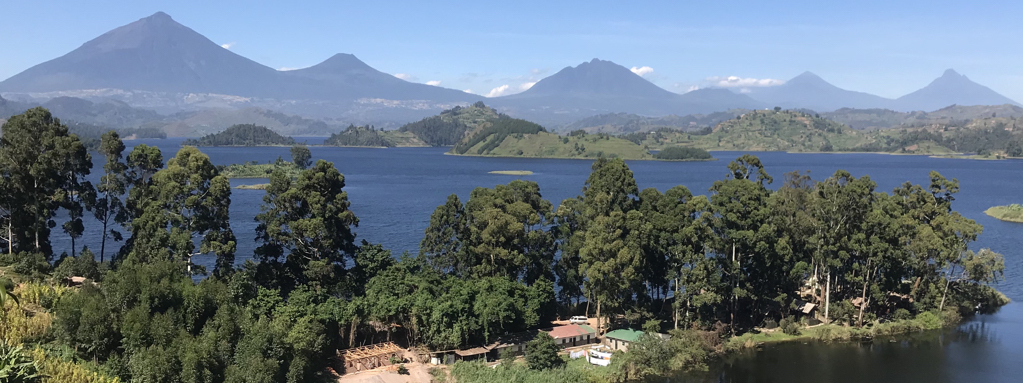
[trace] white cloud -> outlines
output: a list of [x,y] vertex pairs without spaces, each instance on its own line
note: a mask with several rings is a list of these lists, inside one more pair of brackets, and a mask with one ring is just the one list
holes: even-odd
[[410,74],[398,73],[399,74],[394,74],[394,76],[400,79],[408,81],[411,81],[414,77],[411,75]]
[[530,89],[532,86],[536,84],[536,81],[532,81],[534,82],[528,82],[520,84],[519,87],[520,90],[523,91]]
[[441,83],[441,81],[437,80],[430,80],[432,81],[427,81],[425,84],[433,86],[439,86]]
[[492,89],[486,96],[487,97],[498,97],[506,94],[509,89],[509,85],[506,84]]
[[632,67],[631,70],[634,73],[640,76],[644,76],[653,72],[654,72],[654,69],[648,66],[644,66],[640,67]]
[[235,42],[229,42],[231,43],[226,43],[221,45],[221,47],[225,49],[230,49],[234,44],[235,46]]
[[463,92],[471,94],[473,93],[472,89],[467,89],[463,90]]
[[290,71],[299,69],[303,69],[302,68],[286,67],[282,67],[277,69],[279,71]]
[[740,88],[759,87],[767,87],[780,85],[784,83],[784,80],[770,79],[743,78],[735,76],[722,77],[721,76],[707,78],[705,81],[711,84],[711,86],[730,88],[736,87]]
[[700,88],[700,87],[696,85],[693,85],[688,88],[687,87],[686,93],[701,89]]

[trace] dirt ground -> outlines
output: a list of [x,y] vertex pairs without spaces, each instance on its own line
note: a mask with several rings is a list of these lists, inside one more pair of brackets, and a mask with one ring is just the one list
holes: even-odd
[[409,371],[409,375],[398,375],[396,365],[377,368],[372,370],[363,371],[344,375],[339,378],[338,383],[427,383],[431,382],[431,376],[428,371],[433,365],[414,362],[404,364]]

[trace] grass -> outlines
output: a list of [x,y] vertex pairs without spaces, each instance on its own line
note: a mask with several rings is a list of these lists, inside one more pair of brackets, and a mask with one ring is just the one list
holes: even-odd
[[1011,204],[1013,205],[991,207],[985,211],[985,214],[1000,220],[1010,222],[1023,223],[1023,205],[1017,204]]
[[550,382],[567,383],[573,383],[598,382],[609,381],[610,368],[592,365],[584,359],[567,360],[565,368],[540,371],[530,369],[523,363],[516,363],[511,366],[499,366],[492,368],[480,362],[457,362],[451,368],[451,376],[459,383],[493,382],[514,383]]
[[[480,155],[483,156],[548,158],[573,158],[594,159],[602,157],[632,160],[649,160],[654,158],[647,149],[623,139],[602,135],[560,136],[556,134],[545,132],[534,134],[511,134],[495,148]],[[489,141],[483,140],[475,146],[466,151],[467,155],[476,155],[477,151]]]
[[234,187],[235,189],[248,190],[264,190],[270,185],[266,183],[261,183],[259,184],[253,184],[239,185]]
[[912,319],[901,320],[869,324],[863,327],[855,327],[831,323],[802,329],[799,335],[784,334],[780,329],[774,331],[752,332],[730,338],[724,342],[723,351],[728,352],[758,347],[763,344],[796,341],[820,341],[824,342],[845,341],[856,339],[868,339],[881,336],[890,336],[930,330],[935,330],[958,323],[961,318],[952,314],[936,314],[932,312],[922,312]]
[[246,178],[268,178],[274,171],[279,169],[285,171],[291,178],[297,178],[303,169],[296,166],[289,162],[271,163],[266,163],[262,164],[250,162],[249,163],[228,165],[222,169],[221,173],[227,177],[239,179]]
[[500,170],[496,171],[490,171],[489,174],[507,175],[522,176],[528,175],[532,175],[533,173],[532,171],[518,170]]

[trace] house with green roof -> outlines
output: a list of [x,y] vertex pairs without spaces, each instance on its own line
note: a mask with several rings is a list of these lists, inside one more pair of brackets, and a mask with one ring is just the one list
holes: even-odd
[[[644,333],[643,331],[628,329],[616,329],[605,334],[604,339],[604,344],[613,350],[627,351],[630,344],[637,342]],[[651,333],[651,335],[657,336],[665,339],[669,337],[669,335],[657,333]]]

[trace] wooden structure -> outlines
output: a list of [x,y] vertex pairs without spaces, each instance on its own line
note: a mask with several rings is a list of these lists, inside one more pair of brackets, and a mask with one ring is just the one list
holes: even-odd
[[349,349],[338,352],[344,366],[346,372],[352,372],[361,371],[391,365],[391,359],[396,358],[403,359],[404,350],[392,342],[386,342]]

